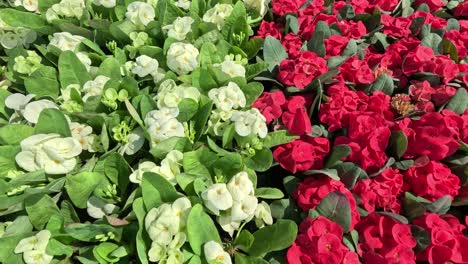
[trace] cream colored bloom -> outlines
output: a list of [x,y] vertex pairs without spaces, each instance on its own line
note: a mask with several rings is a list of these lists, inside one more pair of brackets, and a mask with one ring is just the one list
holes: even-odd
[[137,1],[130,3],[127,7],[126,18],[130,21],[136,25],[140,25],[145,26],[155,19],[155,11],[153,6],[149,4],[144,2]]
[[55,103],[51,101],[46,99],[41,99],[43,100],[34,101],[27,104],[24,109],[23,113],[23,117],[29,122],[35,124],[38,122],[39,117],[42,110],[50,108],[54,109],[58,109],[58,107]]
[[233,200],[231,195],[226,186],[226,184],[222,183],[218,183],[212,185],[205,190],[201,195],[205,205],[208,209],[216,215],[220,215],[220,211],[228,210],[227,209],[231,208],[233,204]]
[[210,9],[204,14],[203,19],[204,22],[212,23],[216,25],[219,31],[220,30],[221,30],[224,25],[225,21],[226,18],[230,16],[233,10],[233,6],[229,4],[217,4],[212,8]]
[[255,108],[253,108],[247,111],[238,111],[233,114],[231,119],[235,125],[235,132],[241,136],[247,136],[252,134],[256,134],[261,138],[265,138],[267,134],[268,130],[266,125],[266,121],[265,117],[261,114],[259,110]]
[[191,44],[179,42],[174,42],[170,47],[167,53],[167,64],[170,69],[180,75],[187,74],[197,68],[199,64],[198,59],[199,52],[197,48]]
[[243,171],[238,173],[232,177],[227,185],[227,187],[232,196],[234,200],[240,201],[249,196],[249,195],[253,195],[254,191],[254,187],[252,182],[245,171]]
[[210,241],[204,244],[204,252],[206,259],[207,262],[209,263],[213,262],[225,264],[230,264],[232,263],[231,259],[229,255],[226,251],[223,250],[222,246],[218,243],[214,241]]
[[53,46],[63,51],[65,51],[69,50],[74,51],[77,47],[85,38],[81,36],[73,35],[67,32],[60,32],[58,33],[54,33],[52,38],[49,44],[51,46]]
[[163,29],[168,30],[168,37],[176,39],[180,41],[184,40],[189,32],[191,32],[191,27],[194,21],[192,17],[186,16],[188,17],[180,17],[176,18],[172,24],[163,27]]
[[16,254],[25,252],[33,250],[44,251],[45,251],[46,248],[48,243],[51,236],[51,234],[49,230],[43,230],[34,235],[35,236],[25,238],[20,241],[17,245],[14,251]]
[[208,93],[208,97],[213,101],[217,108],[227,112],[233,109],[237,109],[246,106],[246,99],[244,94],[240,88],[237,84],[233,82],[229,82],[227,86],[225,86],[215,89],[211,89]]
[[142,180],[143,174],[146,172],[151,172],[158,173],[159,169],[159,167],[154,163],[150,161],[146,161],[139,164],[137,169],[130,174],[129,178],[131,182],[140,184]]

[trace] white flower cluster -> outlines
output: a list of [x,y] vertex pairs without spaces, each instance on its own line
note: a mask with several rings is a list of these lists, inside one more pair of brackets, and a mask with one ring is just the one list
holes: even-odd
[[186,37],[189,32],[191,32],[191,27],[194,21],[194,19],[188,16],[186,17],[179,17],[174,20],[172,24],[163,27],[163,29],[168,30],[168,37],[181,41],[185,40]]
[[199,65],[198,57],[199,55],[199,50],[194,46],[192,44],[179,42],[174,42],[176,43],[172,43],[167,53],[167,64],[170,69],[175,72],[179,75],[187,74],[196,69]]
[[116,6],[116,0],[93,0],[93,3],[98,6],[103,6],[107,8],[112,8]]
[[175,3],[176,6],[185,10],[189,10],[190,9],[191,1],[189,0],[179,0],[175,1]]
[[3,48],[8,49],[12,49],[19,46],[29,47],[29,45],[35,41],[37,37],[37,33],[33,30],[28,29],[20,27],[11,27],[4,22],[0,18],[0,43]]
[[62,17],[69,18],[75,18],[79,19],[82,17],[85,7],[85,1],[83,0],[62,0],[62,1],[58,3],[53,5],[48,9],[46,13],[46,17],[47,21],[51,22],[52,21],[58,19]]
[[226,18],[230,16],[233,10],[233,6],[229,4],[216,4],[215,6],[207,11],[202,18],[204,22],[211,23],[215,24],[217,26],[218,30],[221,30],[224,25],[225,21]]
[[28,57],[27,55],[26,59],[24,56],[18,56],[14,58],[15,63],[13,67],[13,69],[17,72],[22,74],[26,74],[30,75],[31,74],[41,66],[41,64],[42,58],[34,51],[27,50]]
[[50,231],[46,230],[42,230],[35,235],[34,236],[22,239],[17,245],[14,251],[15,254],[23,253],[23,259],[26,264],[48,264],[52,262],[53,256],[46,253],[46,249],[50,239],[51,235]]
[[84,151],[85,150],[86,150],[91,153],[98,152],[103,150],[101,145],[100,140],[98,135],[91,133],[93,132],[92,127],[89,126],[85,124],[81,124],[77,122],[71,122],[69,125],[71,131],[72,137],[76,139],[79,143]]
[[265,138],[268,132],[268,129],[266,125],[266,119],[257,108],[253,108],[246,111],[238,111],[234,112],[231,119],[234,123],[236,133],[242,136],[248,136],[254,134],[258,135],[261,138]]
[[164,140],[173,137],[185,137],[185,130],[183,124],[176,119],[179,113],[179,108],[161,108],[161,109],[148,112],[145,119],[145,123],[147,127],[147,131],[151,138],[151,142],[153,146],[158,144]]
[[215,89],[211,89],[208,93],[208,97],[213,101],[217,108],[223,111],[230,111],[234,109],[242,108],[246,106],[246,99],[244,94],[240,88],[237,84],[233,82],[229,82],[227,86],[225,86]]
[[156,84],[157,83],[163,79],[165,75],[165,70],[159,67],[159,63],[157,60],[145,55],[140,55],[142,56],[137,57],[135,63],[131,63],[131,68],[132,73],[137,75],[140,77],[145,77],[149,75],[153,76],[153,80]]
[[222,136],[227,128],[231,123],[231,119],[233,111],[224,111],[220,109],[216,109],[214,110],[213,110],[208,121],[208,133],[209,133],[216,136]]
[[223,230],[227,232],[232,236],[234,231],[238,229],[242,221],[249,221],[254,217],[258,202],[257,198],[254,195],[254,186],[247,173],[242,171],[232,177],[228,183],[216,183],[207,188],[201,195],[205,205],[212,213],[218,216],[217,220]]
[[109,77],[102,75],[98,75],[94,80],[88,81],[83,85],[83,91],[85,94],[82,99],[85,103],[91,96],[98,96],[102,95],[105,84],[111,79]]
[[26,10],[31,12],[35,12],[38,11],[38,0],[16,0],[13,2],[13,6],[21,6]]
[[49,45],[57,48],[63,51],[68,51],[66,50],[74,51],[77,47],[85,38],[81,36],[75,35],[73,35],[67,32],[59,32],[53,34],[53,38],[50,40]]
[[210,241],[204,244],[204,252],[206,260],[209,263],[224,264],[231,264],[232,262],[230,256],[227,252],[223,250],[222,246],[218,243],[214,241]]
[[82,148],[79,142],[72,137],[63,138],[58,134],[38,134],[28,137],[20,142],[21,150],[16,156],[15,159],[18,165],[23,169],[30,172],[43,169],[48,174],[64,174],[73,170],[77,162],[76,157],[82,152]]
[[213,65],[213,66],[218,67],[225,73],[231,77],[233,78],[236,77],[245,77],[246,71],[244,66],[242,65],[246,63],[246,61],[239,55],[235,55],[232,54],[225,56],[224,60],[222,63]]
[[37,100],[38,101],[29,102],[36,96],[33,94],[24,95],[19,93],[15,93],[8,96],[5,100],[5,106],[15,111],[15,113],[11,116],[10,121],[11,122],[16,120],[22,116],[27,121],[35,125],[38,121],[41,111],[47,108],[51,108],[58,109],[58,106],[53,102],[49,100],[45,99]]
[[131,3],[127,6],[127,11],[125,15],[127,19],[133,23],[138,26],[145,26],[155,19],[155,11],[153,6],[147,3],[138,1],[136,1]]
[[184,99],[188,98],[198,102],[200,97],[200,93],[198,89],[194,87],[190,87],[178,86],[173,79],[169,79],[162,82],[158,88],[158,92],[154,98],[157,102],[158,109],[167,108],[176,108],[180,102]]
[[129,176],[131,182],[140,184],[142,180],[143,174],[146,172],[153,172],[159,174],[167,180],[174,185],[176,184],[176,177],[180,172],[181,162],[183,158],[183,153],[177,150],[171,150],[161,162],[161,166],[157,166],[154,162],[148,161],[143,162],[139,164],[137,169]]
[[152,262],[169,263],[179,264],[177,263],[184,263],[184,256],[181,249],[187,239],[185,231],[188,215],[192,206],[189,199],[184,197],[178,199],[171,204],[167,203],[163,204],[157,208],[154,208],[149,211],[145,218],[145,227],[148,234],[152,241],[151,247],[148,253],[149,259]]

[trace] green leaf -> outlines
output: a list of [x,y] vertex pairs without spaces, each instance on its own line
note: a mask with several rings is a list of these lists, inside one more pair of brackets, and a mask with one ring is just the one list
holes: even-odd
[[108,77],[112,80],[118,81],[121,79],[121,75],[120,64],[115,58],[109,57],[102,62],[98,70],[96,75],[103,75]]
[[451,206],[452,198],[450,195],[445,195],[439,198],[435,201],[429,204],[424,204],[425,208],[431,212],[436,213],[440,215],[444,215],[445,214],[449,211]]
[[411,225],[411,232],[416,241],[416,246],[414,249],[416,253],[418,253],[424,251],[431,243],[431,237],[429,233],[423,228],[415,225]]
[[391,133],[391,138],[390,136],[389,144],[387,148],[390,153],[395,157],[397,158],[401,158],[406,151],[407,149],[408,144],[408,140],[404,132],[402,131],[395,131]]
[[[221,170],[225,176],[229,177],[239,172],[243,169],[243,163],[240,154],[236,153],[230,153],[220,158],[213,163],[212,167]],[[253,168],[249,166],[248,166],[247,167],[251,169]]]
[[[226,19],[221,32],[225,40],[234,45],[239,44],[243,44],[248,37],[247,35],[249,32],[250,28],[247,22],[247,13],[244,4],[241,2],[237,2],[234,6],[233,10],[230,15]],[[240,36],[243,32],[243,39],[238,40],[235,35]]]
[[263,146],[266,148],[270,148],[288,143],[300,137],[293,135],[286,130],[279,130],[277,131],[271,132],[267,134],[267,135],[263,140]]
[[47,253],[53,256],[64,256],[62,255],[69,257],[73,255],[73,248],[62,243],[57,240],[52,238],[53,239],[50,239],[47,245],[47,250],[46,248]]
[[351,153],[351,148],[347,145],[335,145],[333,148],[331,153],[329,157],[328,157],[324,166],[325,168],[329,168],[333,167],[339,163],[346,157]]
[[297,17],[296,17],[292,15],[286,15],[286,30],[290,30],[296,35],[299,30],[299,25]]
[[347,45],[343,51],[341,55],[344,56],[348,57],[352,57],[352,56],[356,55],[358,47],[357,44],[356,40],[352,39],[350,39]]
[[24,82],[26,89],[26,91],[31,94],[35,94],[38,98],[39,97],[49,96],[55,99],[59,94],[59,83],[57,80],[57,72],[55,68],[47,66],[41,66],[28,77],[24,78]]
[[359,178],[367,178],[367,173],[363,170],[357,165],[351,162],[344,162],[336,166],[340,180],[344,183],[347,188],[352,189]]
[[198,255],[202,254],[204,244],[210,241],[222,243],[215,225],[209,215],[205,213],[201,204],[196,204],[191,210],[188,216],[187,223],[187,237],[190,245],[194,253]]
[[157,16],[158,20],[163,24],[161,25],[167,25],[172,23],[176,18],[180,16],[184,16],[184,12],[183,12],[170,1],[158,1],[157,5],[155,9],[157,13],[156,18]]
[[344,232],[348,232],[351,224],[351,211],[349,201],[347,197],[343,193],[336,191],[330,193],[322,199],[316,209],[319,214],[325,217],[338,224],[343,228]]
[[104,175],[96,172],[82,172],[75,175],[67,175],[66,177],[65,188],[70,199],[76,207],[83,209],[87,208],[87,203],[88,199],[94,191],[100,184],[104,179]]
[[336,169],[323,169],[319,170],[308,170],[303,172],[304,175],[312,175],[323,174],[335,180],[340,180],[340,178]]
[[235,135],[235,129],[234,124],[231,124],[227,126],[223,134],[222,139],[222,144],[223,148],[229,148],[227,147],[232,145],[231,144]]
[[209,102],[200,107],[196,114],[193,116],[192,121],[195,122],[194,127],[195,133],[196,131],[195,141],[198,141],[200,138],[205,132],[205,127],[208,120],[211,114],[211,111],[213,107],[213,103],[214,102],[210,101]]
[[442,40],[442,39],[438,34],[434,33],[430,33],[430,34],[424,37],[421,42],[421,45],[432,48],[435,54],[440,54],[439,51],[439,45],[441,44]]
[[16,218],[11,224],[7,226],[4,233],[3,232],[3,237],[21,234],[24,233],[29,233],[33,231],[33,227],[30,221],[28,216],[24,215],[23,215],[16,217]]
[[192,146],[192,144],[188,138],[182,137],[184,138],[178,137],[172,137],[165,140],[158,144],[150,150],[150,152],[153,156],[154,158],[158,159],[162,159],[172,150],[178,150],[182,152],[185,152],[191,150]]
[[268,69],[271,73],[275,67],[279,65],[281,61],[288,58],[288,55],[286,51],[282,45],[280,41],[273,37],[269,36],[267,36],[264,43],[264,59],[268,66]]
[[282,191],[276,188],[271,188],[266,187],[262,188],[257,188],[255,191],[255,196],[259,198],[266,199],[280,199],[284,197],[284,195]]
[[190,121],[193,116],[194,116],[198,109],[198,103],[194,100],[189,98],[185,98],[178,104],[179,114],[176,118],[181,122],[186,122]]
[[221,156],[229,155],[232,153],[220,147],[209,137],[207,137],[207,141],[209,148]]
[[47,195],[43,194],[35,194],[30,196],[25,199],[25,208],[31,222],[37,230],[41,230],[49,220],[52,215],[60,215],[60,210],[56,205],[52,198]]
[[210,171],[206,168],[218,159],[218,156],[207,148],[203,147],[198,149],[195,151],[185,152],[183,159],[183,166],[184,172],[195,175],[200,176],[207,178],[211,178]]
[[64,137],[71,137],[71,132],[69,127],[68,122],[63,113],[57,109],[47,108],[42,110],[39,116],[38,121],[35,127],[35,134],[42,134],[55,133],[59,134]]
[[242,253],[237,252],[234,254],[235,262],[237,264],[267,264],[272,263],[258,257],[253,257],[241,254]]
[[355,12],[352,5],[347,4],[342,8],[339,11],[339,17],[346,20],[351,19],[355,16]]
[[452,110],[453,111],[458,114],[462,114],[466,109],[468,106],[468,94],[466,90],[467,89],[459,88],[456,93],[451,99],[447,105],[446,109]]
[[42,33],[46,33],[47,22],[43,17],[38,14],[36,14],[29,12],[25,12],[14,9],[8,8],[0,9],[0,16],[4,22],[8,25],[12,27],[22,27],[32,29],[38,31]]
[[127,162],[123,156],[117,153],[113,153],[104,159],[104,172],[107,177],[112,182],[118,186],[123,194],[129,182],[128,176],[130,175],[131,171]]
[[65,233],[78,240],[87,242],[96,241],[96,236],[99,235],[106,234],[110,232],[115,233],[116,229],[111,226],[103,224],[97,224],[95,223],[91,224],[75,223],[69,225],[64,228]]
[[254,240],[248,252],[250,256],[262,256],[269,252],[281,250],[289,247],[294,241],[296,237],[298,229],[296,224],[290,220],[285,220],[281,219],[274,224],[263,228],[258,230],[253,234]]
[[248,251],[252,244],[254,240],[254,238],[252,234],[248,231],[244,229],[240,233],[236,238],[234,241],[234,243],[235,247],[240,249],[246,252],[248,252]]
[[395,219],[396,220],[404,224],[408,224],[409,222],[407,218],[401,215],[389,212],[375,212],[381,215],[388,216]]
[[85,82],[89,81],[92,78],[81,61],[80,61],[73,51],[66,51],[61,53],[58,61],[59,75],[60,82],[63,88],[65,88],[71,84],[78,84],[81,86],[83,86]]
[[104,242],[93,248],[93,253],[96,258],[99,262],[103,264],[112,263],[118,262],[120,258],[112,256],[111,253],[119,247],[118,245],[113,243],[108,242]]
[[158,174],[151,172],[144,172],[141,185],[142,190],[142,194],[143,200],[145,205],[148,210],[155,207],[167,202],[171,203],[181,196],[176,190],[172,184],[163,177]]
[[145,211],[144,205],[143,198],[139,197],[133,202],[133,211],[135,214],[137,218],[138,222],[138,231],[136,235],[136,250],[138,254],[137,254],[139,259],[142,264],[148,264],[147,252],[149,251],[148,247],[145,242],[144,237],[146,233],[144,225],[146,212]]
[[263,172],[269,169],[271,166],[273,162],[273,156],[271,150],[267,148],[264,148],[260,150],[255,150],[255,155],[246,160],[246,165],[250,168],[254,170],[259,172]]
[[24,139],[34,134],[34,130],[32,127],[22,124],[9,124],[0,128],[0,145],[13,145],[18,144]]
[[370,88],[371,91],[381,91],[390,96],[393,94],[394,86],[393,80],[389,75],[385,74],[381,74],[378,79],[374,81]]

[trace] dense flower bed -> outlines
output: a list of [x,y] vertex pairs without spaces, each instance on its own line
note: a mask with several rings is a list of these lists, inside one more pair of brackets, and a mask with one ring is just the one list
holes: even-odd
[[29,263],[287,263],[468,263],[468,207],[468,2],[461,0],[353,0],[349,1],[307,0],[54,0],[12,0],[0,4],[0,58],[3,63],[0,77],[0,263]]

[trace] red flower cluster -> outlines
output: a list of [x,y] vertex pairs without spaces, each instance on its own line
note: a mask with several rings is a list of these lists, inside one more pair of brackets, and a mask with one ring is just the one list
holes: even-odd
[[300,233],[287,253],[287,260],[289,264],[295,264],[299,263],[306,264],[318,263],[355,264],[359,263],[358,255],[343,244],[343,231],[340,226],[324,217],[320,216],[314,219],[310,218],[305,219],[301,224],[299,228]]
[[388,216],[381,215],[377,213],[372,213],[366,217],[358,224],[356,228],[359,233],[359,253],[364,263],[415,263],[415,257],[413,249],[416,245],[416,241],[412,235],[410,226],[406,224],[401,223],[394,219]]
[[295,198],[298,204],[304,212],[308,212],[311,209],[315,209],[322,199],[330,193],[334,191],[338,191],[344,194],[347,198],[349,202],[351,210],[351,230],[359,222],[360,218],[359,212],[357,210],[357,205],[355,200],[352,194],[344,185],[341,181],[335,180],[327,176],[322,175],[317,177],[311,177],[306,179],[298,185],[293,194],[294,200]]
[[420,252],[416,257],[418,261],[428,261],[432,264],[445,263],[468,263],[468,253],[467,249],[468,245],[468,238],[462,232],[466,227],[460,223],[458,219],[450,215],[439,216],[438,214],[428,213],[413,221],[413,224],[423,228],[423,229],[429,233],[431,244],[425,248],[424,251]]
[[[304,178],[292,195],[304,212],[315,208],[330,192],[338,191],[346,195],[351,204],[352,225],[360,234],[358,255],[363,263],[415,263],[416,259],[433,263],[466,263],[466,256],[461,252],[467,243],[459,223],[453,216],[438,217],[438,224],[422,224],[429,216],[418,219],[415,223],[429,232],[437,231],[430,246],[421,253],[416,253],[416,241],[408,224],[403,224],[391,217],[382,215],[381,211],[402,214],[406,212],[402,207],[405,191],[433,202],[448,194],[454,201],[467,200],[468,186],[463,168],[466,164],[466,145],[468,141],[468,114],[466,92],[468,88],[468,1],[418,0],[412,1],[411,8],[398,0],[356,0],[340,1],[272,0],[274,22],[262,21],[257,37],[271,36],[279,40],[288,56],[270,73],[283,85],[273,86],[284,92],[265,93],[254,103],[266,117],[273,129],[284,128],[301,138],[277,147],[273,153],[274,159],[285,169]],[[341,243],[330,242],[336,249],[328,260],[321,257],[318,241],[323,238],[312,233],[319,220],[307,219],[297,240],[288,253],[288,263],[339,263],[355,261],[345,257],[348,253],[341,250]],[[305,177],[301,171],[326,169],[328,173],[336,172],[343,182],[322,175]],[[342,233],[327,237],[341,241]],[[362,219],[358,211],[368,216]],[[333,161],[338,155],[341,161]],[[442,226],[441,221],[450,223]]]

